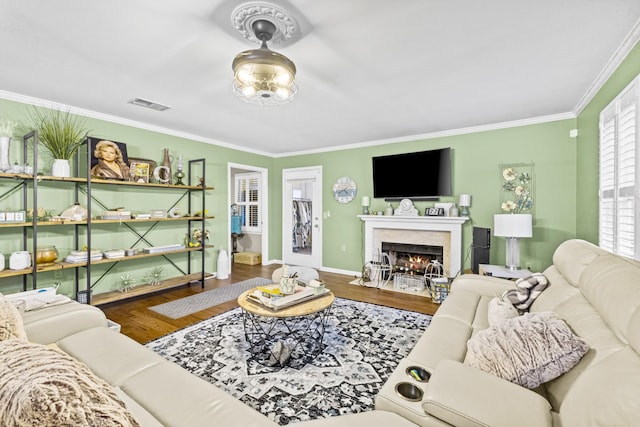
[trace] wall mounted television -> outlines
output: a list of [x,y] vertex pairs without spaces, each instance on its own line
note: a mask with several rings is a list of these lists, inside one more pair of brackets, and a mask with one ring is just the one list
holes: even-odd
[[416,200],[432,200],[437,199],[441,196],[451,196],[452,192],[451,177],[451,148],[443,148],[434,150],[373,157],[372,163],[374,198],[383,198],[387,200],[397,200],[405,198]]

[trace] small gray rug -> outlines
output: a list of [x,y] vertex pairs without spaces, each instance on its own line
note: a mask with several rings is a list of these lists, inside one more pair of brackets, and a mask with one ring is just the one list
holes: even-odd
[[258,277],[200,293],[155,306],[149,307],[149,309],[160,314],[173,319],[177,319],[231,300],[235,299],[244,292],[255,287],[271,284],[273,280]]

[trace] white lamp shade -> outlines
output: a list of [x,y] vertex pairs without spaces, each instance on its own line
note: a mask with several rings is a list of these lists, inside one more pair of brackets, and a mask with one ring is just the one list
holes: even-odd
[[532,237],[532,214],[496,214],[494,217],[494,236],[505,237],[528,238]]
[[364,207],[369,207],[370,205],[370,197],[368,196],[363,196],[361,201],[361,205]]
[[470,207],[471,205],[471,195],[469,194],[461,194],[459,197],[459,206],[464,207]]

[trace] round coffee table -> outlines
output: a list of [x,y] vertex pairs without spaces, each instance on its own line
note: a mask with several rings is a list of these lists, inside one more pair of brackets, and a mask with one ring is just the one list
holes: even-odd
[[331,307],[336,297],[329,291],[318,297],[275,311],[247,298],[255,292],[255,288],[245,292],[238,297],[238,303],[243,311],[243,322],[245,338],[250,345],[252,359],[266,366],[283,367],[288,365],[294,367],[302,367],[320,353],[323,349],[323,339]]

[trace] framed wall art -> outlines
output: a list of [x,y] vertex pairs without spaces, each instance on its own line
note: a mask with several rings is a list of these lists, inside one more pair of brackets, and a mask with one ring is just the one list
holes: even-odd
[[90,172],[90,176],[96,178],[105,179],[124,180],[130,178],[129,163],[126,144],[106,139],[90,137],[88,139],[91,163]]

